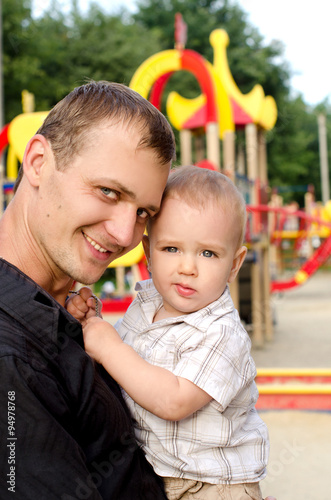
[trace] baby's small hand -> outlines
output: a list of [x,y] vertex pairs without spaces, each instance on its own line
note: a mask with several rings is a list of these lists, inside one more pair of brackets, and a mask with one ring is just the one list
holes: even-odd
[[113,326],[108,322],[98,317],[94,316],[87,319],[84,324],[83,327],[84,344],[86,352],[98,362],[103,364],[102,359],[103,357],[107,357],[107,353],[108,349],[112,349],[113,346],[118,343],[123,343],[121,338]]
[[84,326],[88,318],[96,316],[97,312],[101,311],[102,304],[100,300],[95,296],[90,288],[86,287],[82,287],[79,291],[74,293],[67,299],[66,304],[66,308],[68,312],[81,322],[82,326]]

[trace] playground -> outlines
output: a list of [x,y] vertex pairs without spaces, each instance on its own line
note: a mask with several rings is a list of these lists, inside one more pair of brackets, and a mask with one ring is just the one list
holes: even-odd
[[[331,312],[331,201],[317,203],[311,190],[306,191],[304,208],[284,203],[280,195],[270,190],[268,180],[266,133],[274,127],[277,119],[277,104],[271,96],[265,95],[262,86],[256,85],[248,94],[243,94],[235,83],[227,59],[226,48],[231,41],[224,30],[215,30],[210,35],[210,43],[214,51],[214,63],[210,63],[200,54],[186,48],[185,22],[178,15],[175,26],[175,48],[154,55],[144,62],[133,75],[130,86],[161,109],[167,84],[173,73],[189,70],[196,78],[201,88],[201,95],[189,100],[173,91],[166,97],[166,113],[171,124],[178,131],[180,140],[180,163],[220,170],[231,178],[242,192],[247,203],[248,219],[245,242],[248,249],[247,259],[237,279],[231,286],[231,296],[252,339],[252,354],[258,369],[257,383],[261,395],[257,406],[269,428],[271,439],[271,454],[268,477],[262,485],[264,494],[272,494],[280,500],[315,499],[327,500],[330,496],[327,488],[328,464],[330,456],[331,392],[331,341],[330,334]],[[112,323],[123,314],[134,297],[134,282],[149,277],[141,244],[138,247],[111,264],[104,279],[95,285],[95,293],[102,298],[104,317]],[[46,116],[47,112],[34,113],[32,108],[26,109],[0,132],[0,152],[6,151],[6,168],[2,186],[0,202],[4,209],[13,195],[13,186],[26,144]],[[245,139],[245,148],[236,143],[236,135],[239,131]]]
[[[331,416],[330,411],[309,409],[294,409],[293,404],[291,409],[281,409],[261,410],[261,415],[268,426],[270,435],[271,449],[267,478],[261,483],[264,494],[271,492],[278,500],[292,500],[296,498],[311,500],[317,499],[326,500],[330,499],[328,472],[330,460],[331,440],[330,436]],[[330,327],[331,319],[331,295],[330,272],[318,271],[305,285],[274,297],[274,304],[276,319],[274,339],[271,343],[266,344],[262,350],[253,348],[252,353],[258,369],[287,369],[299,371],[305,370],[324,373],[326,367],[330,367],[331,349]],[[326,398],[331,399],[326,393]]]
[[[273,340],[265,343],[262,349],[253,347],[252,354],[259,373],[305,375],[305,381],[310,380],[303,389],[297,376],[292,394],[285,394],[285,401],[281,402],[284,395],[279,392],[274,396],[269,408],[258,410],[269,429],[271,449],[267,478],[261,483],[263,495],[272,494],[279,500],[293,500],[297,498],[301,500],[330,500],[328,475],[331,452],[330,429],[331,425],[330,397],[331,372],[330,368],[331,348],[330,326],[331,322],[331,271],[319,271],[301,287],[294,288],[283,293],[274,294],[272,300],[275,319]],[[314,405],[310,399],[314,382],[312,374],[328,382],[317,385],[319,390],[313,395]],[[110,314],[105,317],[113,324],[120,315]],[[260,404],[265,396],[260,390]],[[323,399],[329,409],[323,410]],[[299,387],[304,391],[298,397]],[[302,409],[298,408],[301,399]]]

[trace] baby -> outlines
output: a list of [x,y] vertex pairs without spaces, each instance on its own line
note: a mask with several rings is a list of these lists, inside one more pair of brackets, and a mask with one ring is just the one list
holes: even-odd
[[152,279],[136,284],[137,295],[124,317],[114,328],[108,322],[96,317],[86,319],[87,304],[81,297],[76,295],[68,304],[68,310],[79,319],[83,319],[85,350],[102,365],[124,390],[125,398],[134,418],[137,438],[156,473],[164,478],[167,495],[170,500],[183,499],[246,499],[263,500],[258,482],[265,476],[269,449],[267,428],[255,409],[258,393],[255,382],[256,368],[250,353],[251,343],[231,299],[228,284],[234,280],[245,258],[247,250],[243,243],[246,221],[246,210],[243,197],[231,181],[221,173],[190,166],[177,168],[171,172],[164,194],[160,212],[147,223],[148,236],[143,237],[144,249]]

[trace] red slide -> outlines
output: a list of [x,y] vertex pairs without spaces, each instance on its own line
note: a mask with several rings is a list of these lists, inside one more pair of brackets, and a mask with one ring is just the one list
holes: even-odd
[[[271,283],[271,292],[276,292],[286,290],[302,284],[313,274],[317,271],[320,266],[324,264],[331,255],[331,233],[308,260],[300,268],[291,279],[282,281],[280,280],[276,280]],[[308,222],[317,224],[331,229],[331,222],[327,222],[318,217],[313,217],[308,215],[302,211],[292,212],[290,215],[285,208],[277,207],[270,207],[266,205],[256,205],[258,206],[247,205],[247,211],[252,213],[265,212],[271,212],[289,215],[292,216],[297,216],[304,219]]]

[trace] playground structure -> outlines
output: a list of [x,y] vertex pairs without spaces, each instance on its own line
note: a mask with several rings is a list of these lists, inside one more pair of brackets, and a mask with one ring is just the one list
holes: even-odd
[[[283,242],[293,241],[298,254],[303,262],[293,276],[288,279],[278,280],[274,279],[271,283],[271,292],[283,291],[301,285],[323,265],[327,262],[331,255],[331,200],[323,207],[319,205],[310,207],[312,215],[308,211],[294,210],[289,211],[289,207],[262,206],[248,207],[248,211],[266,211],[274,215],[269,231],[271,244],[270,245],[270,251],[273,255],[273,262],[276,268],[280,266],[283,271],[283,263],[278,254]],[[317,244],[314,249],[313,240],[317,238]],[[289,223],[292,227],[291,229],[287,228]]]
[[7,148],[6,169],[5,175],[1,168],[0,171],[0,183],[3,189],[0,192],[0,205],[4,210],[13,195],[13,186],[17,176],[19,164],[23,162],[23,157],[26,145],[29,140],[42,124],[48,112],[34,112],[32,108],[23,108],[23,114],[17,116],[8,124],[4,126],[0,133],[0,156]]
[[[271,293],[285,290],[303,283],[331,255],[331,207],[327,206],[314,213],[313,200],[307,203],[307,212],[297,211],[291,213],[274,198],[269,199],[265,133],[274,127],[277,117],[277,107],[273,98],[265,95],[262,87],[258,84],[247,94],[242,94],[233,78],[228,64],[226,51],[229,41],[228,33],[219,29],[211,32],[210,41],[214,51],[213,65],[197,52],[185,48],[186,40],[186,28],[181,16],[177,14],[175,25],[175,48],[158,53],[150,57],[137,69],[129,85],[160,109],[167,84],[174,72],[187,71],[193,74],[200,86],[202,94],[193,99],[187,99],[174,92],[169,93],[166,100],[166,113],[172,126],[179,130],[181,153],[180,163],[197,165],[222,171],[234,181],[245,197],[249,215],[245,242],[249,250],[247,260],[237,279],[231,286],[231,295],[241,316],[250,327],[254,345],[259,347],[273,336],[273,326],[270,302]],[[44,119],[48,112],[34,113],[30,106],[0,132],[0,152],[8,146],[6,177],[3,181],[2,206],[6,205],[12,195],[12,189],[17,173],[18,163],[22,162],[25,145]],[[286,222],[295,217],[305,222],[292,231],[297,243],[311,240],[316,233],[323,243],[316,249],[311,249],[311,253],[292,278],[286,281],[277,279],[270,271],[273,265],[277,267],[280,244],[289,236]],[[133,282],[149,277],[144,261],[142,244],[110,265],[116,274],[118,300],[104,300],[104,312],[124,312],[133,298],[133,291],[126,292],[125,275],[127,269],[131,269]],[[236,143],[236,133],[241,130],[245,138],[245,148]]]
[[[277,106],[272,96],[265,96],[261,86],[257,85],[246,95],[242,94],[236,85],[228,65],[226,51],[229,40],[227,33],[223,30],[214,30],[209,37],[214,51],[214,65],[210,64],[206,59],[196,52],[185,48],[186,38],[186,29],[181,16],[177,14],[175,25],[175,48],[158,53],[146,60],[136,71],[131,81],[130,86],[149,100],[161,110],[161,102],[168,81],[175,72],[188,71],[193,74],[200,86],[202,94],[194,99],[187,99],[172,91],[167,97],[166,106],[167,115],[171,124],[180,132],[181,164],[195,164],[223,171],[235,182],[242,191],[248,203],[255,205],[267,202],[267,172],[265,132],[274,126],[277,116]],[[253,331],[252,335],[254,343],[262,345],[264,338],[272,338],[272,316],[270,308],[270,295],[267,218],[264,214],[252,213],[249,217],[249,252],[251,287],[251,310],[250,319]],[[240,128],[245,131],[247,155],[246,159],[242,148],[236,156],[235,132]],[[231,294],[236,305],[240,312],[240,278],[231,285]]]
[[259,369],[256,379],[259,392],[259,398],[255,407],[259,410],[290,409],[293,410],[306,410],[331,411],[331,369],[276,369]]
[[[194,164],[209,168],[220,169],[234,181],[243,193],[248,204],[249,220],[246,237],[246,244],[249,249],[247,263],[249,267],[248,274],[250,302],[249,321],[252,325],[252,338],[255,345],[262,346],[264,339],[272,339],[272,313],[270,307],[270,293],[282,291],[302,283],[326,261],[331,253],[331,215],[327,206],[324,215],[312,213],[312,199],[307,212],[297,211],[296,217],[301,217],[305,224],[301,240],[311,242],[313,231],[317,230],[325,240],[315,252],[311,252],[307,260],[292,279],[285,281],[275,280],[270,283],[270,271],[273,264],[277,264],[277,242],[282,241],[285,235],[279,233],[279,215],[282,211],[282,221],[288,220],[286,208],[274,207],[274,199],[268,200],[267,157],[266,153],[265,132],[273,128],[277,118],[277,107],[273,98],[265,95],[261,86],[257,85],[246,95],[241,93],[232,76],[228,64],[226,50],[229,40],[227,33],[219,29],[211,32],[210,41],[214,51],[214,61],[213,66],[196,52],[186,49],[186,26],[178,13],[175,23],[175,48],[151,56],[138,68],[129,85],[148,99],[162,111],[161,104],[166,85],[173,74],[182,70],[191,72],[199,83],[203,94],[193,99],[187,99],[174,92],[170,92],[166,101],[166,111],[171,124],[180,132],[181,164]],[[243,302],[243,288],[241,278],[247,271],[242,269],[237,280],[231,287],[231,294],[242,318],[245,318]],[[244,130],[246,142],[246,158],[242,148],[236,147],[235,136],[239,129]],[[204,135],[206,140],[206,156],[204,149]]]

